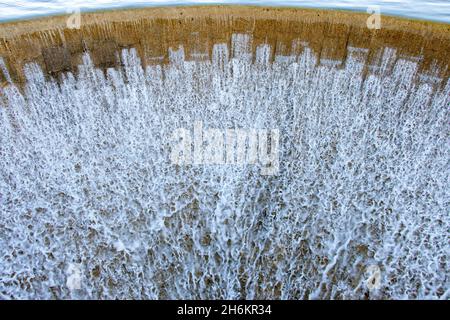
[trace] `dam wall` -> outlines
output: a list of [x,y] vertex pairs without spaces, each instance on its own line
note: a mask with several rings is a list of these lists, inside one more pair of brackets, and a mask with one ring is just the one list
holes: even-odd
[[[57,77],[63,72],[75,72],[82,61],[82,53],[89,52],[96,66],[105,69],[122,65],[119,52],[125,48],[136,48],[144,66],[167,63],[169,59],[169,48],[176,49],[183,46],[187,60],[200,60],[211,59],[213,44],[227,43],[231,51],[231,36],[236,33],[252,35],[251,49],[254,54],[258,45],[267,44],[271,47],[271,60],[276,55],[299,55],[306,45],[313,50],[318,62],[339,61],[344,65],[350,47],[367,49],[366,71],[380,70],[383,63],[381,58],[384,48],[395,48],[398,58],[413,59],[419,63],[419,72],[446,79],[449,75],[448,69],[450,46],[450,26],[445,24],[409,20],[383,16],[380,30],[368,29],[367,24],[368,14],[334,11],[279,8],[224,6],[207,6],[203,7],[185,7],[153,8],[81,14],[81,27],[77,29],[66,28],[68,16],[63,16],[0,24],[0,54],[9,73],[0,70],[0,83],[9,81],[20,83],[24,81],[23,66],[31,62],[37,62],[47,75]],[[392,61],[388,69],[392,68],[396,61]]]

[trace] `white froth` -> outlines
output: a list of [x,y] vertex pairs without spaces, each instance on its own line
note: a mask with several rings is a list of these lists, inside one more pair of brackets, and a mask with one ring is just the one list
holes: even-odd
[[[319,64],[308,46],[297,56],[270,58],[270,46],[259,46],[252,61],[250,35],[233,35],[231,55],[226,44],[215,44],[211,61],[186,61],[182,47],[170,51],[170,65],[142,68],[135,49],[121,51],[122,69],[97,70],[87,54],[76,75],[65,74],[61,82],[45,78],[37,64],[27,64],[25,72],[28,80],[24,92],[10,84],[0,91],[0,297],[5,298],[227,298],[438,298],[448,296],[449,208],[449,121],[450,81],[419,74],[416,61],[398,59],[391,73],[383,62],[363,79],[364,49],[351,49],[343,67],[329,60]],[[178,128],[191,129],[195,121],[202,121],[206,128],[278,128],[280,132],[279,174],[263,177],[258,166],[210,165],[174,166],[170,160],[172,132]],[[379,289],[368,290],[366,270],[373,265],[381,274]],[[74,262],[80,266],[80,277],[68,279],[67,267]],[[395,60],[395,50],[386,48],[381,60]],[[72,293],[65,283],[73,283],[79,280],[81,288]]]

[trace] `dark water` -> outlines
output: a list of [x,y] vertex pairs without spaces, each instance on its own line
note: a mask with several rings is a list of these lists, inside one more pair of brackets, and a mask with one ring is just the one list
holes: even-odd
[[288,6],[314,8],[324,8],[350,10],[366,12],[369,6],[379,6],[381,14],[393,15],[430,20],[439,21],[450,23],[450,0],[432,0],[428,1],[418,0],[381,1],[369,0],[344,0],[338,1],[316,0],[312,1],[308,0],[303,1],[295,0],[271,1],[245,0],[224,0],[220,1],[202,0],[189,0],[185,1],[169,0],[99,0],[95,1],[77,0],[64,1],[58,0],[46,0],[40,1],[30,0],[20,1],[4,0],[0,2],[0,21],[14,20],[38,16],[66,13],[75,8],[79,8],[83,11],[90,11],[100,9],[108,9],[130,7],[142,7],[168,5],[213,4],[245,4],[279,6]]

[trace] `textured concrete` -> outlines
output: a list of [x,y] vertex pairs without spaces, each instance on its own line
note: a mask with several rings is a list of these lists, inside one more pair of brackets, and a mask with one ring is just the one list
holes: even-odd
[[[380,63],[379,55],[381,50],[386,47],[396,48],[400,57],[421,57],[420,70],[424,72],[437,66],[440,70],[440,76],[447,77],[450,47],[450,26],[445,24],[395,18],[383,16],[381,30],[371,30],[366,27],[367,14],[339,11],[233,6],[205,6],[201,7],[176,7],[123,10],[82,14],[81,26],[79,30],[66,28],[67,15],[17,22],[0,24],[0,53],[9,69],[14,82],[23,82],[23,65],[31,61],[38,62],[48,74],[56,76],[61,72],[73,70],[81,63],[82,52],[89,50],[96,66],[105,68],[121,64],[115,52],[120,48],[135,47],[145,65],[157,63],[166,63],[168,59],[168,48],[183,45],[187,59],[200,59],[211,56],[212,45],[218,43],[229,43],[232,33],[251,33],[253,37],[253,50],[262,43],[268,43],[277,54],[291,54],[296,48],[292,46],[294,40],[307,42],[320,59],[346,60],[347,46],[370,49],[367,64],[375,66]],[[5,77],[0,71],[0,81],[5,81]]]

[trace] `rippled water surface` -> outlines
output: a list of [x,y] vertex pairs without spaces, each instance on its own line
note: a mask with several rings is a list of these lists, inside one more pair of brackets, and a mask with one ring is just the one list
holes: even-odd
[[64,13],[73,8],[78,7],[83,11],[129,7],[135,7],[190,4],[246,4],[280,6],[312,7],[364,11],[370,6],[376,5],[380,6],[381,13],[386,14],[404,16],[415,18],[439,21],[450,23],[450,1],[446,0],[435,0],[431,1],[415,0],[381,1],[355,0],[328,1],[326,0],[303,1],[295,0],[273,1],[267,1],[249,0],[245,1],[237,0],[213,1],[207,0],[189,0],[185,1],[169,0],[134,0],[130,1],[120,0],[99,0],[95,1],[77,0],[65,1],[59,0],[55,0],[33,1],[35,0],[21,1],[5,0],[0,2],[0,21],[12,20],[44,15],[57,14]]

